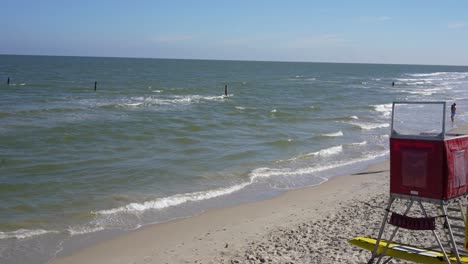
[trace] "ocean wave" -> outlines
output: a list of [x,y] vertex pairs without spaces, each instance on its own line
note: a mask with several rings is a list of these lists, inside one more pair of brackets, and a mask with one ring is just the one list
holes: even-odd
[[353,115],[351,116],[345,116],[333,118],[331,119],[327,118],[323,118],[323,120],[329,120],[340,121],[344,121],[357,120],[360,118],[357,116]]
[[358,127],[363,130],[371,130],[381,128],[391,127],[389,123],[362,123],[352,122],[349,124],[351,124]]
[[343,146],[341,145],[337,146],[336,146],[320,150],[319,151],[306,154],[305,156],[322,156],[326,157],[338,154],[343,151]]
[[434,92],[426,91],[422,90],[424,91],[403,91],[410,94],[413,94],[426,96],[430,96],[434,94]]
[[141,203],[131,203],[127,205],[120,207],[112,209],[93,212],[95,214],[100,214],[104,215],[111,214],[126,212],[139,212],[151,209],[162,209],[179,205],[189,202],[201,201],[211,199],[213,198],[230,194],[240,190],[244,188],[253,182],[251,181],[228,187],[207,191],[195,192],[191,193],[179,194],[175,195]]
[[367,141],[363,141],[361,142],[351,143],[347,145],[354,146],[360,146],[368,144],[367,143]]
[[326,133],[320,134],[320,136],[327,137],[339,137],[344,135],[342,131],[337,131],[339,132]]
[[452,73],[450,72],[435,72],[433,73],[421,73],[411,74],[407,74],[408,76],[419,77],[436,76],[444,75]]
[[[241,190],[262,178],[265,178],[277,176],[289,176],[309,174],[335,168],[339,166],[344,166],[361,162],[377,157],[378,155],[373,154],[360,158],[350,160],[343,162],[337,162],[322,166],[317,166],[294,169],[288,168],[279,169],[263,167],[255,169],[249,173],[249,181],[231,186],[212,190],[188,193],[174,195],[140,203],[131,203],[124,206],[106,210],[94,211],[93,214],[100,215],[107,215],[121,213],[131,213],[142,212],[148,210],[160,210],[166,208],[180,205],[189,202],[197,202],[231,194]],[[318,151],[325,155],[332,155],[337,154],[343,150],[341,145]],[[69,231],[70,233],[77,234],[84,232],[88,232],[91,229],[74,229]],[[388,152],[386,152],[380,155],[384,155]]]
[[160,97],[152,96],[144,97],[140,96],[136,97],[131,97],[127,99],[107,100],[96,101],[94,100],[84,100],[79,103],[88,107],[93,107],[95,106],[105,108],[110,108],[114,107],[121,108],[151,107],[158,106],[181,106],[206,102],[213,101],[222,101],[225,97],[221,95],[219,96],[212,96],[190,95],[176,95],[172,96]]
[[101,226],[99,227],[70,227],[67,229],[68,233],[72,236],[85,234],[97,232],[105,229]]
[[431,82],[435,81],[439,81],[446,80],[443,78],[412,78],[398,78],[397,81],[402,82],[411,82],[424,81]]
[[24,239],[42,235],[50,233],[59,233],[59,231],[50,231],[42,229],[37,229],[33,230],[27,229],[19,229],[14,231],[8,232],[0,232],[0,240],[5,239]]
[[347,161],[341,162],[340,161],[321,166],[317,166],[294,169],[288,168],[281,169],[271,168],[267,168],[267,167],[255,169],[251,174],[252,179],[262,178],[266,178],[278,176],[291,176],[306,175],[314,173],[320,172],[339,167],[344,166],[355,164],[361,162],[367,161],[371,159],[376,158],[387,155],[388,151],[385,151],[379,154],[370,154],[365,156],[365,157],[353,159]]
[[305,154],[301,154],[292,158],[285,160],[281,160],[276,163],[278,163],[286,161],[293,161],[305,159],[310,157],[313,156],[329,157],[340,153],[343,151],[343,145],[338,145],[340,146],[336,146],[319,150],[319,151],[307,153]]
[[468,72],[436,72],[432,73],[421,73],[411,74],[407,74],[407,76],[416,77],[432,77],[437,76],[443,78],[444,80],[449,79],[462,79],[468,77]]
[[382,113],[383,116],[387,117],[391,115],[392,109],[392,104],[382,104],[378,105],[371,105],[372,108],[376,111]]

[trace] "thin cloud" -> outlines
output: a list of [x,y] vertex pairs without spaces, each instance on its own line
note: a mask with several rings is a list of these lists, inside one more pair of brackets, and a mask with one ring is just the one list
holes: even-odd
[[361,16],[363,17],[359,17],[357,20],[361,22],[368,23],[382,22],[391,20],[391,17],[385,16]]
[[250,45],[253,43],[262,43],[267,42],[272,40],[272,37],[270,36],[258,36],[254,37],[234,38],[222,40],[221,43],[228,46],[243,46]]
[[296,39],[290,42],[288,46],[291,48],[306,48],[322,46],[333,46],[340,45],[346,43],[346,42],[343,38],[336,34],[324,34],[326,35],[313,36],[301,38]]
[[454,29],[464,28],[468,25],[464,22],[452,22],[447,25],[449,27],[447,28]]
[[192,35],[162,35],[164,36],[159,36],[154,38],[153,41],[157,43],[176,43],[189,41],[194,39],[195,37]]

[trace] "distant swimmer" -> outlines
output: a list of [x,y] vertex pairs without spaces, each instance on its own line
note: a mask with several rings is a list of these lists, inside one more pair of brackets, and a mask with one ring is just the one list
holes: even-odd
[[98,90],[97,89],[97,81],[95,81],[94,86],[94,91]]
[[10,83],[10,78],[8,77],[7,81],[7,85],[11,84]]
[[226,84],[225,87],[225,96],[228,96],[228,89]]
[[392,82],[392,88],[395,84],[395,82]]
[[451,106],[451,122],[454,122],[454,118],[456,113],[456,103],[453,103]]

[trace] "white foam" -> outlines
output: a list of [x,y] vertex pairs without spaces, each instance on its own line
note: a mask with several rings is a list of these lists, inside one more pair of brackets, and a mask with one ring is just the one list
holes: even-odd
[[407,74],[408,76],[419,77],[435,76],[444,75],[448,73],[449,72],[436,72],[432,73],[427,73],[411,74]]
[[238,106],[234,107],[239,110],[244,110],[247,108],[239,106]]
[[[228,187],[212,190],[174,195],[153,200],[141,203],[131,203],[121,207],[93,212],[95,214],[106,215],[120,213],[130,213],[141,212],[147,210],[155,209],[157,210],[179,205],[189,202],[202,201],[230,194],[238,191],[255,182],[260,178],[266,178],[276,176],[288,176],[309,174],[335,168],[338,166],[344,166],[368,160],[372,158],[376,158],[379,155],[369,155],[365,157],[344,162],[333,163],[323,166],[318,166],[295,169],[285,168],[287,169],[261,168],[254,169],[249,175],[250,177],[249,181]],[[329,155],[335,154],[342,151],[342,146],[338,146],[322,150],[322,153]],[[70,234],[80,234],[84,232],[93,232],[93,228],[76,228],[74,229],[69,229]],[[386,152],[381,155],[386,155]],[[101,229],[98,227],[97,231]]]
[[[420,78],[415,80],[433,80],[437,81],[448,80],[454,80],[463,79],[467,77],[468,77],[468,72],[433,72],[435,73],[431,73],[411,74],[407,74],[408,76]],[[426,77],[431,77],[429,78]],[[436,78],[433,77],[438,77]]]
[[331,163],[327,165],[321,166],[308,167],[304,168],[294,169],[287,168],[287,169],[262,168],[255,169],[251,174],[252,179],[263,178],[267,178],[277,176],[287,176],[306,175],[327,170],[335,168],[342,166],[345,166],[365,161],[382,156],[387,155],[388,151],[386,151],[380,154],[371,154],[364,157],[342,162]]
[[49,233],[60,233],[57,231],[50,231],[42,229],[31,230],[29,229],[19,229],[14,231],[8,232],[0,232],[0,239],[10,239],[14,238],[19,239],[23,239],[32,237],[42,235]]
[[336,137],[343,136],[343,132],[342,131],[338,131],[338,132],[331,133],[327,133],[321,134],[322,136],[329,137]]
[[277,111],[278,110],[275,109],[271,110],[271,113],[276,113]]
[[97,232],[105,229],[103,228],[105,227],[69,227],[67,230],[71,236],[85,234]]
[[429,96],[434,94],[435,93],[428,91],[424,91],[424,90],[422,91],[406,91],[407,93],[420,95]]
[[362,145],[366,145],[367,143],[367,141],[365,141],[361,142],[352,143],[349,145],[358,145],[358,146]]
[[392,104],[383,104],[379,105],[372,105],[372,106],[375,110],[376,111],[381,113],[386,117],[391,115],[392,109]]
[[390,126],[390,124],[388,123],[353,123],[351,124],[355,125],[364,130],[371,130],[381,128],[385,128]]
[[312,155],[316,156],[316,155],[320,156],[324,156],[325,157],[334,155],[338,154],[343,151],[343,148],[341,144],[340,146],[336,146],[320,150],[319,151],[306,154],[306,156],[310,156]]
[[250,182],[240,184],[229,187],[206,191],[181,194],[175,195],[141,203],[131,203],[125,206],[107,210],[102,210],[93,213],[98,214],[112,214],[124,212],[134,212],[143,211],[151,209],[161,209],[179,205],[188,202],[195,201],[199,201],[206,200],[225,195],[238,191],[242,189],[252,183]]
[[356,119],[354,120],[360,119],[356,116],[350,116],[351,119]]
[[142,105],[144,103],[128,103],[124,105],[128,106],[133,107],[134,107]]

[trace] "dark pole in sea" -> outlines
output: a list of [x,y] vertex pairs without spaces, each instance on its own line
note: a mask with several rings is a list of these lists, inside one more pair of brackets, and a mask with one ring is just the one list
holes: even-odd
[[97,89],[97,81],[95,81],[94,86],[94,91],[98,90]]
[[228,96],[227,87],[227,85],[225,85],[225,96]]
[[7,85],[11,84],[10,83],[10,78],[8,77],[7,81]]

